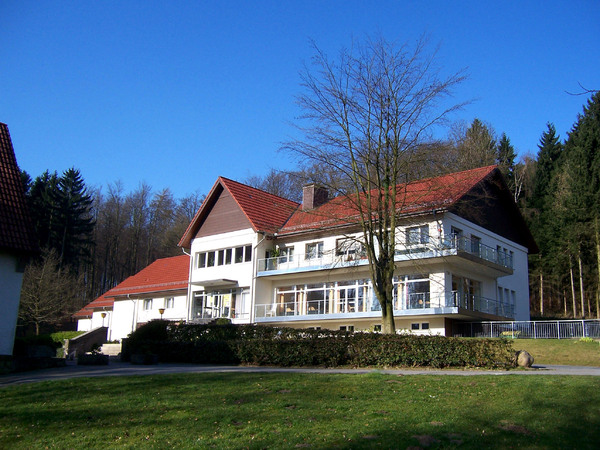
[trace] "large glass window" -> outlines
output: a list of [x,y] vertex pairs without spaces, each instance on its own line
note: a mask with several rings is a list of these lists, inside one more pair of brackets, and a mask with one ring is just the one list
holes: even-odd
[[394,309],[417,309],[430,307],[430,283],[428,274],[412,274],[395,277],[394,284]]

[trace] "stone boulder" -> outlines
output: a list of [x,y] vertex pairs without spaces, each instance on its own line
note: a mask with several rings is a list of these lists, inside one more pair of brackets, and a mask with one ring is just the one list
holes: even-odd
[[521,350],[520,350],[516,352],[516,361],[518,366],[520,367],[524,367],[529,368],[533,365],[534,359],[531,354],[530,355],[527,351]]

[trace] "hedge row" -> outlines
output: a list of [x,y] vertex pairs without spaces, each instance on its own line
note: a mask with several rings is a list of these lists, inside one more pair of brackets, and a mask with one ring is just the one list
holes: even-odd
[[124,343],[122,355],[126,359],[133,353],[157,353],[161,362],[177,362],[266,365],[289,367],[316,366],[334,367],[339,366],[366,367],[470,367],[507,368],[515,366],[515,359],[511,341],[500,339],[453,338],[440,336],[386,335],[375,333],[353,333],[325,330],[305,330],[246,325],[201,325],[185,324],[175,325],[165,321],[153,321],[134,332]]

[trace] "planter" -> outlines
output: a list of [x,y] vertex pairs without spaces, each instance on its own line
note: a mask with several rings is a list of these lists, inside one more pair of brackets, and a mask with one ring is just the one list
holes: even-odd
[[109,365],[109,355],[90,353],[92,354],[82,354],[77,357],[77,365]]
[[158,363],[158,355],[154,354],[143,354],[135,353],[131,355],[130,359],[132,364],[139,365],[153,365]]

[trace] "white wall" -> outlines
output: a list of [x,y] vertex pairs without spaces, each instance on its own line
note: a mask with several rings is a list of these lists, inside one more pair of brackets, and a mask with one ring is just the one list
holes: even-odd
[[450,233],[452,226],[462,229],[464,237],[469,238],[474,234],[481,239],[481,244],[488,246],[494,249],[499,245],[503,248],[513,252],[513,274],[501,277],[495,279],[480,277],[482,282],[482,296],[489,298],[498,300],[497,285],[507,289],[516,291],[515,320],[530,320],[529,305],[528,252],[526,248],[514,242],[509,240],[453,214],[446,214],[442,222],[445,235]]
[[[152,320],[161,319],[159,308],[165,308],[162,318],[166,320],[179,321],[186,320],[187,316],[186,294],[174,295],[170,295],[160,294],[160,296],[152,296],[150,294],[143,298],[115,300],[112,313],[106,323],[109,327],[108,340],[120,340],[126,337],[137,328],[138,324],[146,323]],[[144,299],[152,299],[152,308],[148,310],[144,310]],[[173,308],[166,308],[166,299],[173,297]]]
[[13,351],[15,333],[23,274],[16,271],[17,263],[17,257],[5,252],[0,252],[0,300],[2,308],[2,312],[0,315],[0,355],[12,355]]

